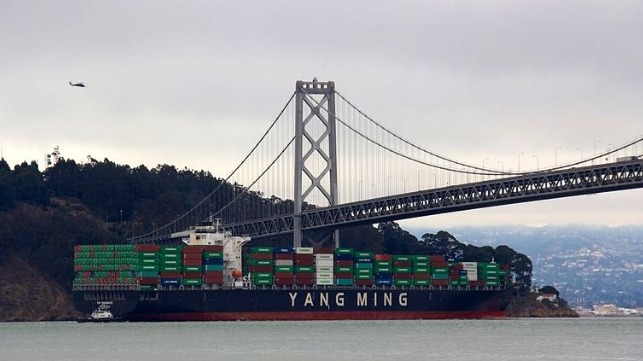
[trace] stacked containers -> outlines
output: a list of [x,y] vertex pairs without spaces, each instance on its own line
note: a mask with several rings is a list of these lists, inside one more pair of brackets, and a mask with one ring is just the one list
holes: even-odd
[[393,284],[393,269],[392,256],[387,254],[378,254],[374,256],[374,281],[375,285],[382,286],[389,286]]
[[223,246],[219,245],[203,245],[203,263],[202,280],[204,284],[211,285],[221,285],[224,283],[223,264]]
[[138,256],[133,245],[76,245],[74,248],[74,268],[75,274],[74,285],[115,285],[138,284]]
[[395,286],[410,286],[412,277],[411,276],[412,267],[411,256],[407,255],[393,255],[393,281]]
[[478,263],[479,267],[479,275],[484,282],[488,286],[499,286],[499,265],[496,263],[491,263],[481,262]]
[[373,262],[373,253],[366,251],[359,252],[354,252],[354,271],[355,285],[360,286],[369,286],[373,285],[373,269],[374,271]]
[[436,286],[449,286],[449,268],[448,263],[442,255],[432,255],[429,257],[429,261],[431,268],[431,285]]
[[139,244],[135,245],[135,249],[138,253],[139,285],[140,284],[142,289],[151,289],[159,284],[160,258],[159,254],[160,246],[156,245],[145,245]]
[[463,265],[460,263],[454,263],[450,265],[449,272],[449,285],[452,286],[460,286],[461,279],[462,275],[464,275],[465,283],[466,286],[466,271],[463,270]]
[[315,273],[315,285],[331,286],[334,285],[335,279],[334,280],[335,273],[334,266],[335,258],[333,250],[329,248],[321,248],[314,251]]
[[336,248],[334,251],[334,263],[335,281],[335,285],[340,286],[350,286],[354,284],[353,271],[354,273],[353,248]]
[[294,258],[293,262],[294,266],[295,285],[300,286],[312,286],[315,281],[315,270],[314,251],[312,247],[297,247],[295,250]]
[[182,259],[181,247],[177,246],[161,246],[159,250],[159,268],[160,282],[163,287],[177,287],[181,285]]
[[430,285],[430,261],[428,255],[416,255],[411,257],[412,263],[412,285],[417,286],[426,286]]
[[463,269],[466,273],[467,280],[467,284],[470,286],[474,286],[477,284],[478,278],[478,267],[477,262],[462,262]]
[[511,273],[509,267],[510,266],[506,264],[502,264],[500,265],[499,276],[499,281],[501,285],[509,287],[513,282]]
[[294,257],[293,248],[287,247],[278,247],[274,249],[274,284],[278,286],[290,286],[295,284],[294,273]]
[[182,277],[182,286],[201,286],[203,282],[201,275],[203,271],[203,246],[186,246],[181,249],[182,255],[183,270]]
[[256,286],[262,286],[273,285],[274,280],[273,271],[274,273],[273,260],[273,247],[255,246],[250,248],[248,264],[251,275],[252,284]]

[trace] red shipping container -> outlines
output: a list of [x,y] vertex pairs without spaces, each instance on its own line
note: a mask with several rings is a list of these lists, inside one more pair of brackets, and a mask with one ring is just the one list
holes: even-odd
[[272,273],[274,269],[273,266],[261,265],[263,266],[255,266],[255,272],[266,273]]
[[254,253],[250,254],[250,259],[257,260],[272,260],[273,258],[273,254],[271,253]]
[[147,277],[143,278],[139,278],[139,284],[142,285],[157,285],[159,282],[159,278],[157,277]]
[[202,281],[206,284],[222,284],[224,283],[223,278],[224,277],[205,277]]
[[277,278],[290,278],[294,277],[294,274],[289,272],[276,272],[278,273],[274,273],[274,277]]
[[198,266],[202,265],[202,259],[200,258],[196,259],[184,259],[183,261],[183,265],[186,266]]
[[371,279],[356,279],[353,283],[357,286],[372,286],[373,284],[373,280]]
[[195,260],[193,259],[201,260],[202,258],[202,254],[200,253],[191,252],[189,253],[184,253],[182,256],[183,260]]
[[342,267],[350,267],[354,264],[352,260],[335,260],[334,263],[335,266]]
[[393,261],[393,266],[396,267],[411,267],[411,262],[409,261],[395,261],[394,263]]
[[313,273],[295,273],[295,278],[298,279],[309,279],[311,280],[315,278],[315,274]]
[[299,260],[295,259],[294,261],[294,265],[297,266],[314,266],[314,264],[315,264],[313,259],[303,260]]
[[275,260],[293,260],[293,254],[281,253],[277,254],[275,254],[274,257]]
[[165,272],[161,271],[163,272],[159,272],[160,277],[163,278],[181,278],[181,273],[179,272]]
[[275,278],[274,280],[274,284],[279,285],[292,285],[296,282],[295,281],[294,277],[286,277],[284,278]]
[[295,254],[294,257],[295,260],[314,260],[314,255],[312,254]]
[[218,252],[223,251],[223,246],[221,245],[203,245],[202,247],[203,251],[210,252]]
[[158,245],[152,245],[138,244],[136,245],[135,246],[135,250],[141,252],[158,252],[160,248],[160,246]]
[[412,276],[413,279],[420,280],[426,280],[430,279],[430,275],[427,273],[414,273]]
[[203,272],[203,276],[206,277],[223,277],[223,271],[205,271],[207,272]]
[[353,273],[347,272],[340,272],[334,274],[336,279],[352,279],[353,277]]
[[434,286],[448,286],[449,282],[448,280],[435,280],[435,279],[431,281],[431,284]]
[[401,279],[399,280],[406,279],[411,279],[411,274],[409,273],[394,273],[393,276],[394,279]]
[[194,279],[201,278],[202,275],[201,272],[184,272],[183,274],[183,278]]
[[186,246],[181,249],[182,254],[183,253],[202,253],[203,251],[203,246]]
[[334,252],[333,248],[316,248],[313,250],[314,254],[333,254]]
[[295,285],[306,285],[310,286],[314,284],[314,280],[313,278],[307,279],[302,279],[298,277],[296,278],[295,279]]
[[392,255],[386,254],[376,254],[374,257],[375,261],[391,261],[392,259]]

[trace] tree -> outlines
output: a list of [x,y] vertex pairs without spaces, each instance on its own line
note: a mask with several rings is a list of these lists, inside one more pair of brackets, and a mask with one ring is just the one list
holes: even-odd
[[413,252],[417,245],[417,238],[401,228],[396,222],[383,222],[378,224],[378,232],[382,240],[385,251],[390,254],[409,254]]
[[14,168],[14,177],[16,193],[19,200],[27,203],[43,205],[49,204],[50,193],[44,179],[43,175],[39,172],[37,163],[33,160],[29,165],[25,162]]
[[440,231],[436,234],[427,233],[422,236],[422,241],[426,249],[427,253],[443,255],[449,259],[452,259],[456,261],[462,261],[466,246],[458,241],[455,237],[448,232],[444,231]]
[[13,174],[6,161],[2,157],[0,160],[0,211],[9,209],[14,206],[16,199],[16,193]]

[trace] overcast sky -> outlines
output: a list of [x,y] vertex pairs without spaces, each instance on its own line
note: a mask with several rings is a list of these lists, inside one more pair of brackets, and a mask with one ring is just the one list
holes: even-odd
[[[166,164],[210,171],[217,176],[226,176],[254,144],[293,93],[295,80],[335,80],[337,89],[368,114],[402,136],[439,153],[477,165],[485,158],[509,168],[524,151],[523,166],[553,165],[555,152],[562,163],[643,137],[643,1],[193,1],[66,1],[4,0],[0,2],[0,143],[3,156],[11,166],[24,161],[37,160],[43,170],[45,154],[58,145],[63,157],[85,162],[87,155],[133,166]],[[501,207],[406,221],[434,227],[476,224],[545,224],[582,223],[612,225],[643,224],[643,189]],[[86,88],[72,88],[67,82],[85,81]]]

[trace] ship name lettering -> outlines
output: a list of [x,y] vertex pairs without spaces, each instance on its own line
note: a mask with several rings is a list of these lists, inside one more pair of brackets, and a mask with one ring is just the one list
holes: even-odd
[[[383,306],[393,306],[393,293],[388,292],[381,294],[377,293],[373,293],[372,303],[373,307],[378,305],[378,295],[382,295],[380,297],[383,301]],[[368,306],[368,292],[358,292],[357,295],[356,303],[358,307]],[[408,294],[405,292],[398,294],[397,303],[400,306],[406,307],[408,304]]]
[[295,308],[295,300],[297,296],[297,293],[295,292],[290,292],[289,295],[291,299],[291,307]]
[[323,306],[330,307],[328,301],[328,293],[320,293],[320,307]]
[[398,301],[400,306],[407,306],[407,293],[405,292],[399,294],[399,298]]
[[340,293],[337,293],[335,298],[335,302],[337,306],[342,307],[344,306],[344,293],[342,292],[338,292]]
[[306,298],[304,304],[304,306],[313,306],[313,298],[311,293],[307,293]]
[[384,306],[392,306],[392,294],[390,293],[384,293],[384,300],[383,302]]

